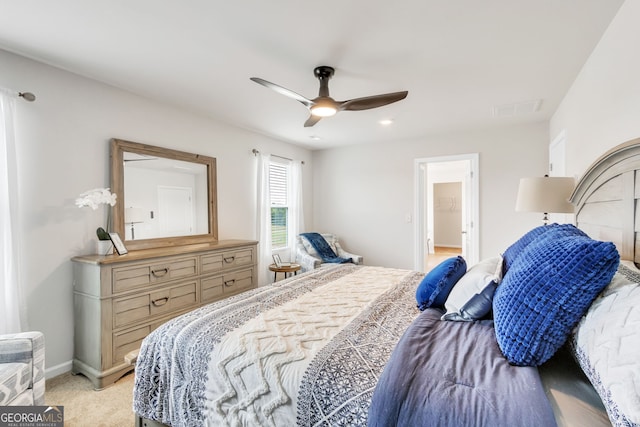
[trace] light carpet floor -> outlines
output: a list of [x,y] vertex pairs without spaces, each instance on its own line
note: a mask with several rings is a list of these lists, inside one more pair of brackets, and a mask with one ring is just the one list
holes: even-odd
[[135,419],[132,407],[134,376],[133,371],[112,385],[100,391],[94,391],[91,383],[85,376],[66,373],[46,381],[45,402],[47,406],[64,406],[64,427],[82,427],[89,426],[112,427],[134,427]]

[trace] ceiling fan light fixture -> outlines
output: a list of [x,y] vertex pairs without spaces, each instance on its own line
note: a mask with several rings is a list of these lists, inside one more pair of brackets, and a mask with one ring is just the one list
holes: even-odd
[[312,107],[311,110],[311,114],[321,117],[329,117],[335,115],[337,111],[335,108],[331,107]]
[[337,110],[333,103],[328,102],[324,102],[320,101],[322,102],[317,103],[310,108],[311,114],[320,117],[329,117],[335,115],[337,112]]
[[332,98],[325,96],[320,96],[313,101],[313,105],[311,105],[309,109],[311,114],[318,117],[328,117],[332,116],[336,114],[338,110],[336,103]]

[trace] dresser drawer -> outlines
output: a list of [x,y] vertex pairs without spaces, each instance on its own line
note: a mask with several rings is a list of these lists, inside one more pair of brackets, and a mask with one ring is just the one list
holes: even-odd
[[113,355],[112,355],[114,363],[123,363],[125,355],[132,351],[140,348],[142,340],[152,331],[151,325],[147,325],[131,330],[113,334]]
[[230,295],[254,287],[253,268],[242,270],[209,277],[201,279],[201,301],[203,304],[215,301],[226,295]]
[[113,334],[113,353],[112,355],[114,363],[122,363],[126,355],[131,351],[139,349],[144,338],[165,322],[167,319],[165,318],[149,324],[131,329],[114,333]]
[[224,294],[224,281],[223,276],[215,276],[204,279],[201,279],[201,301],[203,304],[215,301],[221,298]]
[[164,314],[179,310],[182,308],[195,305],[198,301],[198,280],[188,282],[173,286],[168,286],[164,288],[129,297],[118,298],[113,300],[113,327],[117,328],[131,324],[157,315]]
[[204,255],[201,256],[202,273],[209,273],[246,265],[250,265],[254,263],[254,250],[251,246],[250,248],[245,248]]
[[141,264],[130,266],[114,268],[112,278],[113,282],[112,284],[113,294],[161,282],[194,276],[197,274],[197,257],[189,257],[150,264]]
[[253,268],[249,268],[251,269],[247,269],[230,273],[226,273],[223,275],[223,279],[225,294],[233,293],[248,289],[252,287],[254,283],[253,276]]

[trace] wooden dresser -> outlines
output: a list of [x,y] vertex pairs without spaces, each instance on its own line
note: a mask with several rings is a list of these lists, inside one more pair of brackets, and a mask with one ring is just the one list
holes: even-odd
[[109,385],[134,368],[138,350],[143,339],[158,326],[170,319],[200,306],[252,288],[257,287],[257,241],[228,240],[212,243],[132,251],[125,255],[91,256],[73,257],[74,279],[75,347],[72,372],[86,375],[92,382],[95,389],[101,389]]

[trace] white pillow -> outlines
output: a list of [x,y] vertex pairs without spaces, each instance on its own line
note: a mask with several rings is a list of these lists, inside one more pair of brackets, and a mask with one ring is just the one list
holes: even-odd
[[623,261],[611,282],[595,300],[574,331],[572,343],[576,357],[583,370],[598,392],[604,404],[613,425],[640,425],[640,272],[631,262]]
[[[482,317],[491,310],[491,299],[496,286],[499,284],[502,278],[502,256],[499,255],[494,257],[483,260],[469,268],[465,274],[455,285],[451,291],[445,303],[446,313],[442,316],[441,320],[468,321],[476,320]],[[470,306],[464,307],[468,303],[473,305],[473,310],[464,310],[465,308],[470,309]],[[472,312],[477,312],[478,307],[483,314],[479,315],[472,314]]]

